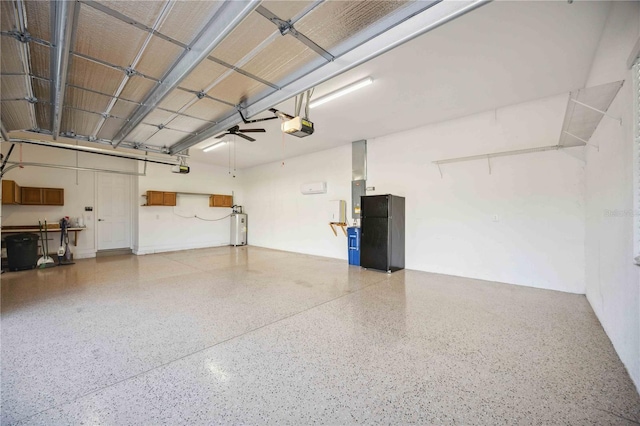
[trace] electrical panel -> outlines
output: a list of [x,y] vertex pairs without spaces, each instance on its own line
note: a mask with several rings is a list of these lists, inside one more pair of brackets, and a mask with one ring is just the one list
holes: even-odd
[[366,180],[353,180],[352,183],[352,219],[359,219],[361,216],[361,197],[366,195]]

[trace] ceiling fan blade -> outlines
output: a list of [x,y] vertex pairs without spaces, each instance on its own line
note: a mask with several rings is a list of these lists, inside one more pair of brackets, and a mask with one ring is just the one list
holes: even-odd
[[238,129],[238,132],[248,133],[249,132],[258,132],[263,133],[267,131],[264,129]]
[[242,134],[241,133],[237,133],[236,135],[247,140],[251,142],[255,142],[257,140],[255,139],[250,137]]
[[220,139],[226,136],[227,135],[231,134],[229,133],[224,133],[220,135],[215,137],[216,139]]

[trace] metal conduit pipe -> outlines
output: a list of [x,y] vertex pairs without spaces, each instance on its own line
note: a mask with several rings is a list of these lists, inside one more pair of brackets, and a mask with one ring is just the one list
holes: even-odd
[[107,173],[127,175],[134,176],[146,176],[146,173],[132,172],[114,170],[93,168],[72,166],[66,166],[62,165],[41,163],[19,162],[8,161],[7,163],[12,164],[0,173],[0,177],[2,177],[9,171],[17,167],[27,166],[40,167],[63,169],[71,170],[86,171]]
[[97,148],[81,146],[75,146],[52,142],[40,141],[16,138],[11,138],[9,142],[16,143],[23,143],[53,148],[69,150],[114,157],[159,164],[173,166],[180,165],[180,162],[176,160],[172,161],[154,157],[110,151]]

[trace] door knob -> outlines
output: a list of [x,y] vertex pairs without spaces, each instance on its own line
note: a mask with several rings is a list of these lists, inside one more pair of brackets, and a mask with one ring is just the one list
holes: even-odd
[[98,219],[98,221],[104,221],[104,219]]

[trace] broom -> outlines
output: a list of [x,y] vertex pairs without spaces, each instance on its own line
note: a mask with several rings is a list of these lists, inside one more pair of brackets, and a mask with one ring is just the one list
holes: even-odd
[[54,260],[48,254],[48,238],[47,223],[45,218],[44,224],[45,234],[44,239],[42,232],[43,227],[41,222],[39,220],[39,227],[41,240],[43,241],[42,246],[43,251],[43,255],[37,262],[37,268],[47,268],[56,266]]

